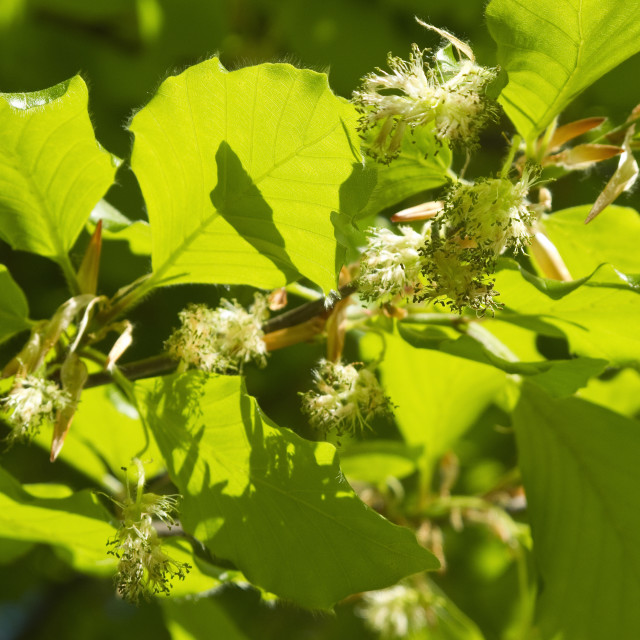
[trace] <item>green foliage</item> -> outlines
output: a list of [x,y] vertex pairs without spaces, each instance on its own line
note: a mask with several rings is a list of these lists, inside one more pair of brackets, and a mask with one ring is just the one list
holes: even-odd
[[4,265],[0,265],[0,341],[6,340],[10,336],[23,330],[29,327],[28,314],[29,314],[27,301],[22,291]]
[[[640,227],[633,155],[639,146],[631,81],[638,73],[638,3],[491,0],[483,22],[481,2],[458,0],[450,23],[434,5],[435,27],[411,22],[422,6],[373,0],[365,12],[357,1],[221,3],[193,0],[187,8],[170,0],[13,0],[0,12],[0,177],[0,635],[9,639],[62,637],[286,639],[593,640],[634,637],[639,627],[639,517],[635,508],[640,408]],[[583,224],[619,156],[629,173],[616,173],[621,200]],[[269,61],[294,48],[306,63],[331,64],[330,74]],[[376,142],[397,147],[384,164],[373,161]],[[611,117],[559,128],[555,123],[603,114]],[[208,373],[207,362],[217,358],[222,373]],[[390,71],[379,70],[391,49]]]
[[[268,421],[237,377],[208,377],[197,373],[140,383],[139,395],[143,417],[156,438],[170,474],[184,496],[182,523],[214,553],[230,558],[252,582],[286,598],[312,608],[328,608],[347,594],[381,587],[408,574],[438,567],[437,561],[413,539],[409,531],[392,525],[360,503],[340,473],[334,447],[326,443],[310,443]],[[304,566],[314,570],[297,570]]]
[[487,23],[492,36],[498,45],[498,61],[509,74],[509,81],[500,97],[506,112],[518,131],[527,141],[541,133],[581,92],[610,70],[640,50],[640,7],[635,3],[621,4],[615,0],[587,0],[560,2],[547,0],[525,5],[513,0],[492,0],[487,9]]
[[332,94],[323,75],[285,65],[264,65],[228,72],[213,58],[165,81],[152,101],[134,117],[131,128],[135,136],[132,165],[141,184],[154,233],[152,258],[155,273],[182,282],[246,284],[264,288],[281,286],[303,275],[328,290],[335,288],[335,268],[341,264],[330,215],[332,211],[350,214],[350,202],[344,202],[347,180],[350,196],[363,188],[363,174],[354,133],[355,109]]
[[[637,578],[640,560],[637,549],[637,533],[640,521],[634,505],[638,450],[637,423],[590,403],[573,398],[554,400],[535,387],[526,385],[514,414],[514,424],[520,452],[520,462],[528,499],[536,558],[544,584],[537,610],[541,638],[556,638],[590,640],[609,636],[632,637],[640,623],[639,612],[635,605],[640,589]],[[587,608],[583,607],[587,599],[592,604]]]
[[0,181],[5,185],[0,196],[0,236],[14,248],[32,252],[64,262],[93,207],[112,183],[118,162],[96,142],[87,110],[88,94],[86,86],[80,75],[49,89],[30,93],[0,94],[0,124],[3,134],[0,150]]

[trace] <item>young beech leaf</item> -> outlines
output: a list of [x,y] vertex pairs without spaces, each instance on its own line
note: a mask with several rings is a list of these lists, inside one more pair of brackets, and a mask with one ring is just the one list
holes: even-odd
[[167,465],[168,471],[183,497],[181,516],[182,527],[204,543],[213,555],[232,561],[252,583],[309,608],[328,608],[347,595],[391,585],[406,575],[439,567],[434,556],[418,544],[413,533],[384,519],[358,499],[340,472],[335,448],[327,442],[309,442],[271,422],[247,393],[241,377],[211,376],[196,371],[138,382],[137,391],[142,417],[153,433]]
[[62,261],[72,246],[95,205],[111,185],[119,161],[103,149],[96,140],[87,110],[88,96],[87,87],[80,76],[76,76],[47,90],[30,93],[0,94],[0,186],[0,236],[15,249],[29,251]]
[[[180,75],[166,79],[150,103],[135,116],[130,127],[135,135],[132,165],[143,190],[153,234],[152,264],[155,272],[173,278],[173,282],[244,284],[273,289],[304,275],[327,291],[336,287],[336,254],[338,247],[331,218],[332,211],[348,211],[354,201],[366,202],[367,191],[373,186],[361,163],[355,107],[331,93],[326,75],[284,64],[264,64],[229,72],[214,58],[189,68]],[[364,197],[353,196],[363,189]]]
[[500,100],[507,114],[523,137],[530,141],[543,131],[562,110],[581,92],[610,70],[640,50],[640,4],[636,2],[620,2],[616,0],[587,0],[573,1],[541,0],[525,3],[515,0],[492,0],[487,7],[486,14],[489,31],[498,45],[498,63],[508,72],[509,82],[502,92]]

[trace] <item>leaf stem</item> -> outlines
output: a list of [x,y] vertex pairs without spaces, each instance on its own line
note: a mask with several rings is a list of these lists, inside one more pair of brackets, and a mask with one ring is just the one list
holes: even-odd
[[65,253],[57,257],[56,261],[62,270],[66,283],[72,296],[80,295],[82,292],[78,281],[76,272],[67,253]]

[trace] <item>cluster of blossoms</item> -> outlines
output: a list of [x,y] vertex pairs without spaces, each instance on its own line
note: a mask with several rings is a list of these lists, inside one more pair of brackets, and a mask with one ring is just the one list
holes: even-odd
[[368,301],[391,302],[395,297],[411,294],[420,277],[422,269],[421,251],[426,241],[427,226],[421,233],[408,226],[400,226],[401,236],[385,228],[371,228],[368,232],[369,240],[367,248],[361,259],[358,290],[361,297]]
[[55,383],[35,375],[28,375],[24,378],[18,379],[11,391],[1,402],[6,413],[5,417],[12,429],[7,439],[10,443],[20,440],[29,440],[39,432],[40,428],[45,422],[54,423],[60,412],[71,403],[71,398],[68,392],[64,391]]
[[181,324],[164,344],[169,354],[181,362],[186,367],[191,366],[209,372],[225,373],[241,371],[244,364],[252,360],[262,366],[266,364],[266,347],[263,337],[262,324],[268,315],[267,299],[262,295],[256,293],[253,305],[247,311],[235,300],[230,301],[222,299],[218,308],[211,309],[205,305],[190,305],[179,313]]
[[521,180],[515,183],[505,178],[480,180],[473,184],[457,183],[449,190],[443,210],[418,233],[407,227],[400,227],[401,236],[383,229],[371,230],[369,243],[361,258],[360,290],[363,298],[384,303],[399,295],[413,294],[416,300],[436,300],[456,311],[469,307],[479,312],[496,307],[493,275],[498,256],[509,248],[519,252],[531,241],[534,216],[528,208],[526,196],[533,182],[531,171],[525,171]]
[[436,595],[427,590],[423,591],[401,583],[390,588],[377,591],[368,592],[364,594],[362,603],[358,609],[358,614],[365,619],[366,624],[386,640],[409,637],[437,624],[437,610],[440,604]]
[[316,391],[309,391],[302,394],[302,410],[308,416],[312,426],[326,433],[331,431],[340,436],[346,433],[353,434],[365,427],[376,414],[388,414],[391,409],[391,402],[385,395],[373,372],[367,368],[358,368],[352,364],[345,365],[322,359],[319,363],[314,375]]
[[415,43],[408,62],[389,54],[388,63],[391,73],[378,69],[364,78],[362,88],[354,93],[354,101],[361,112],[360,125],[364,133],[376,128],[377,134],[369,149],[372,155],[388,162],[399,153],[405,131],[419,127],[429,127],[438,141],[471,148],[477,145],[478,133],[487,123],[495,118],[497,111],[495,103],[486,96],[487,86],[496,79],[496,70],[477,65],[473,59],[456,59],[447,55],[448,48],[438,52],[431,60],[432,66],[425,60],[425,53]]
[[143,493],[144,475],[141,464],[137,460],[139,476],[135,500],[129,495],[123,503],[115,502],[121,511],[122,523],[116,534],[107,543],[111,548],[108,553],[117,557],[119,561],[115,580],[117,593],[128,602],[136,603],[152,594],[170,594],[171,580],[176,577],[182,580],[191,568],[188,564],[175,561],[162,550],[161,541],[153,524],[153,518],[158,519],[170,527],[176,523],[175,517],[179,496],[174,495],[162,496],[151,493]]

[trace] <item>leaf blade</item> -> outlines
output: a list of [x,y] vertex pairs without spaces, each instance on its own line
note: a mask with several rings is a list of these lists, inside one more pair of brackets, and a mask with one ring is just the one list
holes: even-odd
[[531,140],[542,132],[563,109],[588,86],[626,59],[640,50],[640,4],[634,2],[622,4],[613,0],[586,0],[559,2],[544,0],[534,3],[523,3],[518,0],[493,0],[487,7],[486,15],[490,33],[498,45],[498,62],[509,74],[509,82],[502,92],[500,100],[513,123],[526,140]]
[[155,436],[170,473],[184,496],[181,523],[217,555],[231,559],[253,583],[309,608],[327,608],[350,593],[387,586],[407,574],[437,567],[437,560],[417,543],[412,533],[385,520],[360,502],[340,474],[334,447],[326,443],[311,443],[270,422],[246,393],[239,377],[208,378],[194,372],[180,376],[171,376],[138,385],[141,412]]

